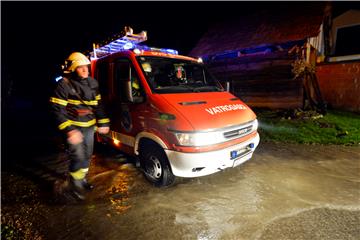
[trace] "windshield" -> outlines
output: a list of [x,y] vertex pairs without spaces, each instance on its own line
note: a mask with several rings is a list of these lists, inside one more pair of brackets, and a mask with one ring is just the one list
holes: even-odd
[[205,67],[201,64],[191,61],[161,57],[151,57],[139,56],[137,58],[151,88],[154,93],[175,93],[210,92],[215,92],[224,91],[220,84],[213,76],[209,74]]

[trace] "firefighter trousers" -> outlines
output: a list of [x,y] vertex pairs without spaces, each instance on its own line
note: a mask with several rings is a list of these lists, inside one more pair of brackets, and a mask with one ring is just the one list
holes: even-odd
[[76,129],[81,132],[83,136],[83,141],[80,143],[75,145],[67,142],[68,147],[68,151],[70,162],[69,170],[72,177],[76,180],[80,180],[84,179],[88,171],[89,166],[93,152],[94,144],[94,140],[95,126],[89,127],[80,127]]

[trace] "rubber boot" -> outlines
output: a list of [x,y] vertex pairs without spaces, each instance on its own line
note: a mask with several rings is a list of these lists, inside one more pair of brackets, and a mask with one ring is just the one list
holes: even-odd
[[71,190],[75,197],[79,200],[85,200],[85,189],[83,185],[83,179],[78,180],[71,178]]
[[94,185],[90,184],[85,178],[82,180],[82,187],[87,191],[92,191],[94,189]]

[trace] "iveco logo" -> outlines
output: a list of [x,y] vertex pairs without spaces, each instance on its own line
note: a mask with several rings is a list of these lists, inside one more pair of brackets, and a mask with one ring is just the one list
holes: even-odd
[[241,135],[249,131],[251,129],[245,128],[244,129],[240,129],[238,132],[239,135]]

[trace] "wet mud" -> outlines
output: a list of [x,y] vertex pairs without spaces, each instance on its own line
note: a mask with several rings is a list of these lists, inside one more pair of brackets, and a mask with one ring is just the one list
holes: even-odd
[[251,160],[236,168],[226,170],[206,177],[180,180],[174,186],[167,188],[156,188],[146,181],[139,169],[135,167],[134,160],[107,148],[103,148],[95,154],[90,167],[89,181],[95,185],[95,189],[87,195],[87,199],[82,203],[73,202],[66,204],[54,198],[54,182],[65,181],[62,173],[66,172],[66,158],[55,154],[36,159],[37,164],[29,165],[18,165],[2,174],[1,214],[2,236],[12,236],[21,239],[360,239],[360,147],[260,143],[259,147]]

